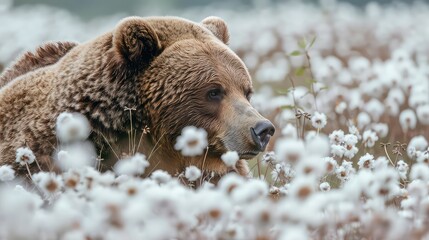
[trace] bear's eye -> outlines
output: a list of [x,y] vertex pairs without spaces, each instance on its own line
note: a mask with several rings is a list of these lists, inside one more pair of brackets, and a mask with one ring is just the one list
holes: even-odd
[[253,93],[253,91],[252,90],[248,90],[245,92],[245,96],[248,101],[250,101],[251,97]]
[[220,101],[222,98],[222,90],[218,88],[214,89],[212,89],[208,91],[207,95],[209,100],[216,101]]

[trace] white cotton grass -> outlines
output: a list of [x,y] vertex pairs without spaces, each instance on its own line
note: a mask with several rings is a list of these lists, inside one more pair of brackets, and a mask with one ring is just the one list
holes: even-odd
[[321,129],[325,127],[327,123],[327,118],[325,114],[323,113],[315,112],[311,118],[312,126],[317,129]]
[[365,112],[360,112],[358,115],[357,120],[358,124],[358,128],[360,129],[364,129],[365,127],[371,123],[371,118],[369,114]]
[[275,144],[275,148],[274,148],[277,155],[277,159],[280,161],[284,161],[288,163],[294,164],[299,161],[304,157],[305,151],[305,146],[303,141],[301,140],[282,138],[283,139],[278,139]]
[[33,152],[30,148],[26,147],[21,147],[16,150],[16,162],[23,166],[31,164],[36,160],[36,158]]
[[363,140],[364,146],[369,148],[374,147],[375,143],[379,139],[376,133],[377,132],[375,132],[371,130],[366,130],[363,134]]
[[417,158],[418,153],[425,150],[429,145],[428,141],[426,139],[423,135],[418,135],[420,136],[414,136],[410,141],[407,146],[407,153],[410,158]]
[[415,114],[413,110],[409,109],[406,109],[400,113],[399,120],[403,131],[406,132],[410,130],[415,129],[417,122],[416,114]]
[[208,144],[207,139],[207,132],[201,128],[197,128],[193,126],[188,126],[184,128],[183,127],[181,135],[177,138],[176,143],[174,146],[174,150],[181,151],[182,156],[188,156],[192,157],[195,156],[202,155]]
[[186,179],[187,179],[192,182],[195,181],[201,177],[201,171],[198,167],[194,166],[190,166],[185,169],[185,175]]
[[81,141],[86,140],[89,136],[91,132],[91,127],[89,122],[87,118],[83,115],[79,113],[75,113],[63,112],[58,117],[56,123],[56,134],[58,139],[60,143],[68,143],[76,141]]
[[235,166],[237,161],[239,160],[239,156],[237,152],[235,151],[227,151],[227,152],[221,155],[221,159],[225,164],[226,166],[231,167]]
[[364,156],[360,157],[358,163],[359,169],[372,169],[374,166],[374,156],[368,153],[367,152]]
[[331,187],[329,183],[327,182],[323,182],[319,185],[319,189],[324,192],[330,191]]
[[63,181],[62,177],[54,173],[38,172],[40,173],[33,174],[32,177],[33,181],[39,189],[43,192],[46,197],[51,198],[49,197],[54,197],[59,194],[63,186]]
[[297,130],[296,127],[289,123],[282,129],[282,131],[281,132],[283,137],[288,138],[294,138],[294,139],[298,138],[297,134]]
[[121,175],[138,176],[143,174],[147,166],[148,168],[149,164],[150,163],[146,160],[146,156],[140,153],[137,153],[133,156],[131,156],[124,159],[119,160],[114,166],[114,170],[116,174]]
[[330,146],[329,139],[326,135],[322,134],[320,134],[306,141],[305,146],[306,150],[306,154],[311,155],[319,156],[321,157],[325,157],[329,155],[330,151]]
[[150,176],[150,178],[157,182],[159,184],[164,184],[170,181],[171,181],[172,177],[168,172],[161,170],[155,170]]
[[15,171],[12,167],[11,165],[4,165],[0,166],[0,182],[4,182],[11,181],[14,179],[15,179]]
[[389,131],[389,126],[387,124],[383,123],[374,123],[371,125],[371,129],[375,132],[376,132],[377,136],[381,137],[379,138],[384,138],[388,135]]
[[425,105],[418,106],[416,110],[417,117],[419,122],[423,125],[429,125],[429,104],[425,104]]
[[399,160],[396,165],[396,170],[397,170],[399,175],[401,179],[407,179],[407,174],[409,169],[409,165],[405,162],[403,160]]
[[66,145],[60,147],[59,151],[52,157],[56,162],[57,166],[59,166],[61,170],[66,171],[70,169],[77,169],[82,168],[88,166],[94,166],[97,156],[95,148],[92,142],[86,141],[76,142]]
[[330,143],[333,144],[340,145],[344,140],[344,131],[342,130],[335,130],[330,134],[329,135]]
[[352,134],[348,134],[344,136],[344,156],[348,158],[349,159],[353,158],[358,151],[359,149],[355,146],[358,142],[358,138],[356,135]]

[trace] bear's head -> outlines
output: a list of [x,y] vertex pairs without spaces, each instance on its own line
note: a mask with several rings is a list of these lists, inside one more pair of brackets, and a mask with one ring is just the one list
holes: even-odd
[[[128,72],[123,74],[134,76],[139,97],[150,132],[142,145],[146,147],[143,151],[152,158],[151,163],[172,173],[181,172],[186,166],[193,165],[219,173],[225,173],[228,169],[219,158],[225,151],[236,151],[241,159],[251,159],[265,149],[270,138],[274,133],[274,126],[254,109],[249,102],[253,90],[250,75],[240,58],[228,47],[229,35],[227,25],[222,19],[215,17],[206,18],[200,24],[179,18],[149,18],[129,17],[120,22],[113,33],[113,47],[115,51],[115,61],[121,63]],[[207,153],[197,157],[185,157],[173,148],[177,138],[185,126],[193,126],[207,130],[208,144]]]

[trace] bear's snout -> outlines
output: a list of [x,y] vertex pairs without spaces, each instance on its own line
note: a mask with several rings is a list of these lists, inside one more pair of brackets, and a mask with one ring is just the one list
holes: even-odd
[[272,135],[273,137],[275,130],[275,129],[273,125],[270,121],[266,120],[265,121],[261,121],[256,124],[255,127],[251,127],[250,130],[252,138],[255,144],[259,151],[264,151]]

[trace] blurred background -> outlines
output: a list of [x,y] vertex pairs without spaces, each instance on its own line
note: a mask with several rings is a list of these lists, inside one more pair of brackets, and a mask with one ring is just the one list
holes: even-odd
[[[228,0],[169,0],[129,0],[125,1],[107,0],[76,0],[72,1],[62,0],[14,0],[12,6],[33,5],[41,4],[64,9],[85,19],[90,19],[105,15],[121,13],[129,15],[136,15],[156,13],[166,14],[171,13],[178,14],[178,11],[196,7],[210,7],[215,12],[218,7],[235,9],[238,12],[250,8],[263,6],[268,7],[271,5],[288,2],[284,0],[236,0],[232,1]],[[376,2],[380,4],[401,3],[409,4],[414,2],[414,0],[379,0],[375,1],[371,0],[338,0],[337,2],[349,3],[355,6],[362,7],[371,2]],[[301,2],[317,4],[318,0],[295,0],[295,2]]]

